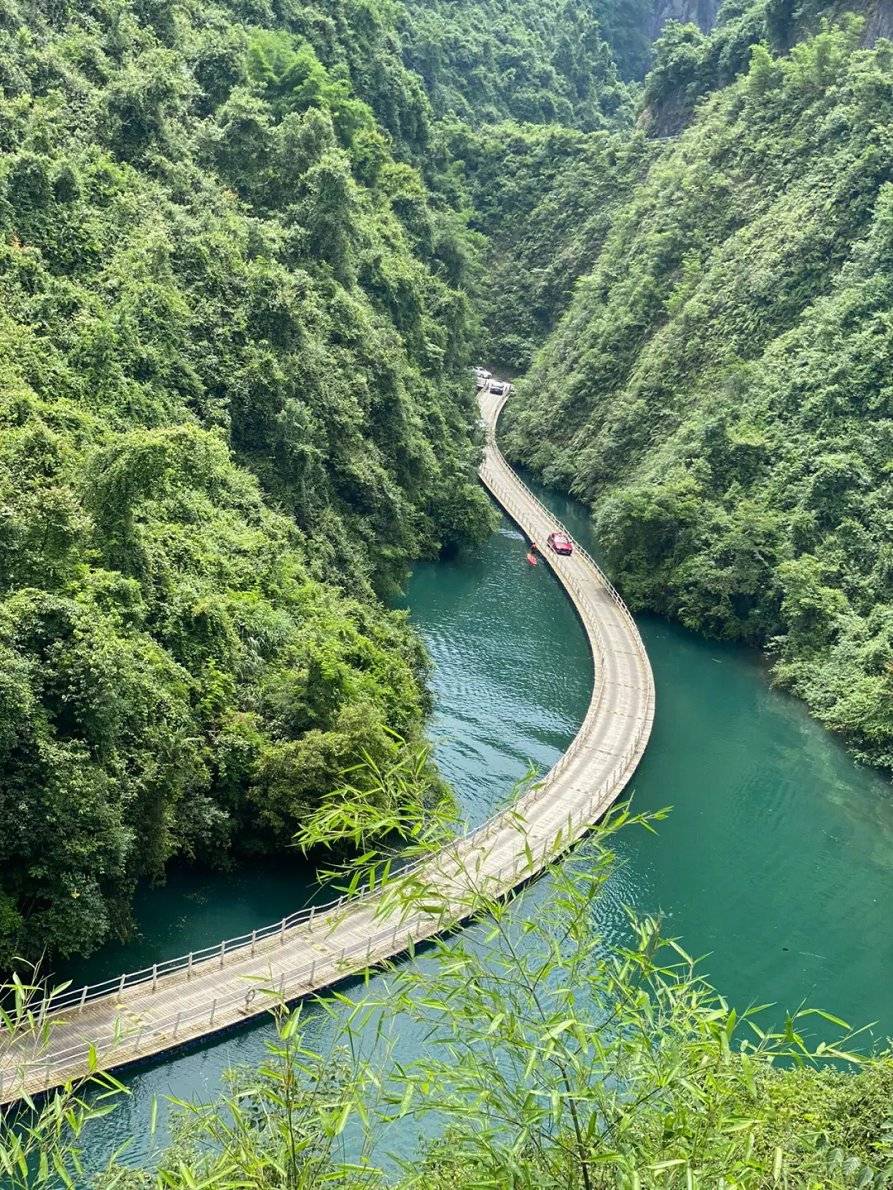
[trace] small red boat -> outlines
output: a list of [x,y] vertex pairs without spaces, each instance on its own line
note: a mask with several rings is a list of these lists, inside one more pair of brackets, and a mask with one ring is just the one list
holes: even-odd
[[537,566],[537,559],[534,553],[528,552],[526,557],[528,562],[531,566]]

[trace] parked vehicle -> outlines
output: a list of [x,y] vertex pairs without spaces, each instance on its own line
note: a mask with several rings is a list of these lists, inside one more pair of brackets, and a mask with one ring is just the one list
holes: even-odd
[[509,385],[504,382],[494,380],[490,380],[487,386],[488,392],[499,397],[506,395],[509,390]]
[[570,556],[573,552],[573,545],[570,539],[566,534],[559,532],[551,532],[547,538],[547,545],[557,554],[564,556]]
[[478,390],[483,389],[492,376],[492,373],[481,367],[476,367],[472,369],[476,379],[476,386]]

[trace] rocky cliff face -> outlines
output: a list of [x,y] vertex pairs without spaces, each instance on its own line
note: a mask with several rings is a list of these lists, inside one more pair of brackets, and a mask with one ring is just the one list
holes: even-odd
[[[803,23],[810,24],[809,17],[815,18],[815,12],[833,17],[849,11],[861,13],[865,19],[864,43],[872,45],[880,38],[893,36],[893,0],[844,0],[818,5],[807,0],[806,4],[778,5],[780,9],[788,8],[787,18],[793,31],[802,32]],[[649,38],[653,41],[669,20],[695,23],[706,33],[715,25],[723,0],[654,0],[650,5]]]
[[893,0],[874,0],[865,5],[866,26],[865,31],[865,39],[867,44],[872,45],[881,37],[893,37]]
[[654,0],[652,7],[652,17],[650,35],[652,40],[658,36],[665,23],[670,20],[696,23],[705,33],[713,27],[722,0]]
[[[604,35],[611,46],[621,74],[625,79],[642,78],[652,65],[653,44],[669,21],[696,24],[706,35],[716,26],[724,0],[591,0]],[[807,33],[815,31],[821,18],[828,17],[834,20],[847,13],[855,12],[864,18],[863,43],[871,47],[881,38],[893,38],[893,0],[767,0],[738,0],[729,5],[723,19],[723,25],[734,24],[742,18],[776,50],[787,50]],[[718,85],[731,80],[727,78],[715,81]]]
[[652,44],[668,21],[693,22],[707,33],[714,25],[723,0],[590,0],[604,37],[611,47],[621,76],[625,79],[642,79],[649,69],[652,58]]

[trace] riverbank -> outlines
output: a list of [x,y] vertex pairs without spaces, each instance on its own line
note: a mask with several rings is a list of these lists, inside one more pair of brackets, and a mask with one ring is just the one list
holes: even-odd
[[[631,787],[637,809],[675,808],[656,837],[636,832],[618,840],[621,861],[598,908],[597,926],[609,940],[625,936],[625,905],[664,913],[667,930],[703,959],[703,972],[738,1009],[760,1001],[792,1009],[804,1001],[838,1013],[853,1023],[878,1022],[873,1037],[893,1032],[889,973],[893,966],[887,907],[893,900],[893,813],[882,777],[857,767],[796,699],[771,688],[757,656],[734,645],[716,646],[656,617],[638,617],[655,672],[659,704],[650,748]],[[515,527],[506,521],[486,543],[458,557],[417,566],[398,606],[407,608],[431,655],[434,710],[430,731],[439,764],[474,822],[487,818],[532,761],[544,772],[564,750],[584,715],[591,681],[586,645],[573,611],[549,573],[526,566],[523,540]],[[270,1027],[261,1023],[230,1037],[208,1040],[199,1050],[156,1061],[126,1076],[130,1097],[92,1130],[91,1154],[97,1162],[132,1137],[131,1161],[146,1161],[167,1138],[164,1095],[203,1099],[214,1097],[229,1066],[261,1062]],[[583,541],[593,543],[586,509],[572,500],[537,488],[538,494]],[[336,1030],[331,1017],[310,1007],[305,1017],[308,1045],[326,1053]],[[516,904],[517,921],[536,913],[549,888],[547,880],[528,889]],[[408,1156],[416,1138],[412,1128],[392,1139],[391,1148]],[[424,1039],[407,1033],[397,1055],[409,1060]],[[162,1098],[157,1137],[147,1127],[154,1098]],[[224,906],[229,896],[228,880],[221,876],[215,895]],[[199,917],[192,945],[208,944]]]
[[[379,890],[343,896],[215,943],[202,951],[164,959],[93,985],[60,989],[40,1012],[53,1014],[46,1043],[35,1057],[27,1037],[9,1046],[0,1063],[0,1094],[4,1101],[39,1094],[98,1066],[110,1071],[235,1027],[269,1010],[269,993],[284,1003],[294,1002],[404,953],[476,912],[480,895],[499,898],[540,873],[584,835],[622,793],[648,744],[654,715],[654,685],[650,665],[633,618],[605,576],[582,546],[568,556],[544,558],[571,600],[585,632],[594,664],[592,696],[577,734],[553,768],[480,827],[414,862],[412,879],[429,890],[424,903],[405,913],[386,913],[387,895]],[[488,437],[480,472],[481,482],[531,539],[545,541],[554,518],[505,462],[495,443],[495,429],[506,398],[481,393],[480,409]]]

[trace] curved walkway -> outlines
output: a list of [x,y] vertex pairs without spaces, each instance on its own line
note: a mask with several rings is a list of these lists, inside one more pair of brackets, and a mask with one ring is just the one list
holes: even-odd
[[[587,635],[594,662],[594,688],[587,714],[566,753],[534,789],[464,838],[416,866],[412,878],[437,893],[437,909],[399,911],[378,892],[299,913],[249,935],[97,985],[65,991],[42,1008],[51,1025],[43,1044],[30,1037],[18,1040],[0,1061],[0,1102],[43,1091],[87,1073],[93,1050],[101,1068],[116,1068],[232,1026],[268,1010],[270,992],[289,1002],[320,990],[345,977],[393,957],[469,915],[476,890],[501,895],[531,877],[587,831],[624,789],[647,744],[653,719],[654,689],[650,666],[639,633],[624,604],[587,552],[577,544],[571,557],[543,554],[574,603]],[[495,426],[505,401],[484,393],[480,405],[487,438],[480,480],[528,536],[541,543],[559,524],[509,467],[495,443]]]

